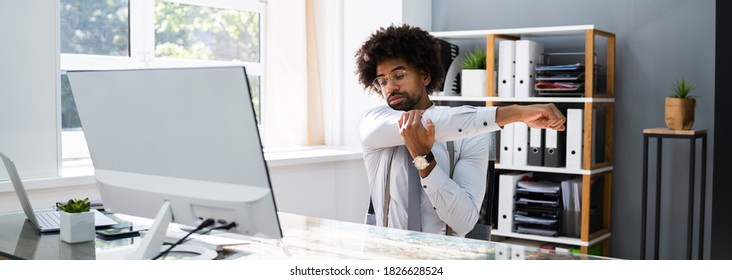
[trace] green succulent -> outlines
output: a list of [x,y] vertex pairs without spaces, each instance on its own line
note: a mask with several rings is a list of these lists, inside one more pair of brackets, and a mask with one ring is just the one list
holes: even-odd
[[69,213],[79,213],[86,212],[90,211],[91,205],[90,201],[89,203],[89,198],[86,198],[82,200],[80,199],[71,199],[65,204],[57,203],[57,206],[59,210]]
[[463,69],[486,69],[486,54],[485,50],[478,48],[477,47],[474,51],[467,53],[463,60],[462,59],[461,65]]
[[694,88],[693,84],[684,80],[685,79],[678,79],[672,88],[674,92],[668,97],[677,98],[686,98],[693,99],[697,97],[695,96],[689,95],[689,94]]

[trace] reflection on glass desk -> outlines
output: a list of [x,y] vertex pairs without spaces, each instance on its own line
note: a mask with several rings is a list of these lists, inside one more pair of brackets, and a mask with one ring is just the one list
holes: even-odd
[[[367,259],[383,260],[396,259],[402,260],[413,259],[437,260],[450,259],[488,260],[499,259],[555,259],[568,260],[607,259],[602,257],[562,253],[547,252],[534,248],[515,245],[401,230],[303,216],[285,213],[279,213],[280,220],[284,236],[283,240],[251,239],[249,244],[225,247],[219,254],[220,259],[260,259],[271,260],[284,259],[309,260],[326,259],[346,259],[350,260]],[[93,242],[70,244],[60,241],[58,233],[37,234],[21,212],[0,214],[0,257],[23,259],[95,259],[96,252],[118,247],[130,245],[140,241],[140,237],[112,240],[105,240],[98,238]],[[146,226],[152,223],[151,220],[121,215],[115,215],[119,218],[130,221],[137,226]]]

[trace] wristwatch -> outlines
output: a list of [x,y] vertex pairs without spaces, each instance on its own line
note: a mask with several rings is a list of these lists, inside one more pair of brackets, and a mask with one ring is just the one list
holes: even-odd
[[427,155],[423,155],[415,157],[413,161],[413,163],[417,170],[425,170],[434,159],[434,154],[430,151]]

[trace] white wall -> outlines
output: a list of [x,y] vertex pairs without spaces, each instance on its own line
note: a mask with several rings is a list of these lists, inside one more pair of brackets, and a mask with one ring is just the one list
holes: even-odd
[[369,95],[358,82],[357,77],[354,72],[356,70],[354,57],[357,50],[366,39],[380,27],[386,27],[392,24],[408,23],[419,26],[428,31],[431,29],[431,1],[403,0],[397,1],[391,0],[352,0],[343,2],[343,95],[343,144],[347,146],[360,147],[360,139],[358,131],[358,123],[363,114],[369,109],[375,106],[385,104],[376,94]]
[[369,189],[363,159],[354,160],[340,161],[276,167],[270,167],[271,179],[278,211],[322,218],[361,223],[368,208],[369,196]]
[[[58,109],[57,94],[59,83],[58,9],[56,0],[33,0],[31,1],[1,1],[0,6],[0,37],[3,42],[0,47],[0,151],[17,160],[19,171],[30,178],[53,177],[58,176],[59,153],[57,149],[60,123],[56,118]],[[0,172],[0,180],[7,180],[8,176],[4,172]]]

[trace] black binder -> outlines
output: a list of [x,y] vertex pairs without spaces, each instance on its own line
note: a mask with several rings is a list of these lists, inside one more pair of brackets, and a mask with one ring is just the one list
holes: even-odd
[[529,132],[529,139],[530,137],[527,163],[528,165],[537,166],[544,166],[545,129],[535,129],[531,128]]
[[[556,131],[556,133],[552,132],[548,132],[545,139],[544,156],[544,166],[549,167],[562,167],[566,166],[566,131]],[[554,137],[556,134],[556,147],[551,147],[546,144],[549,137]]]

